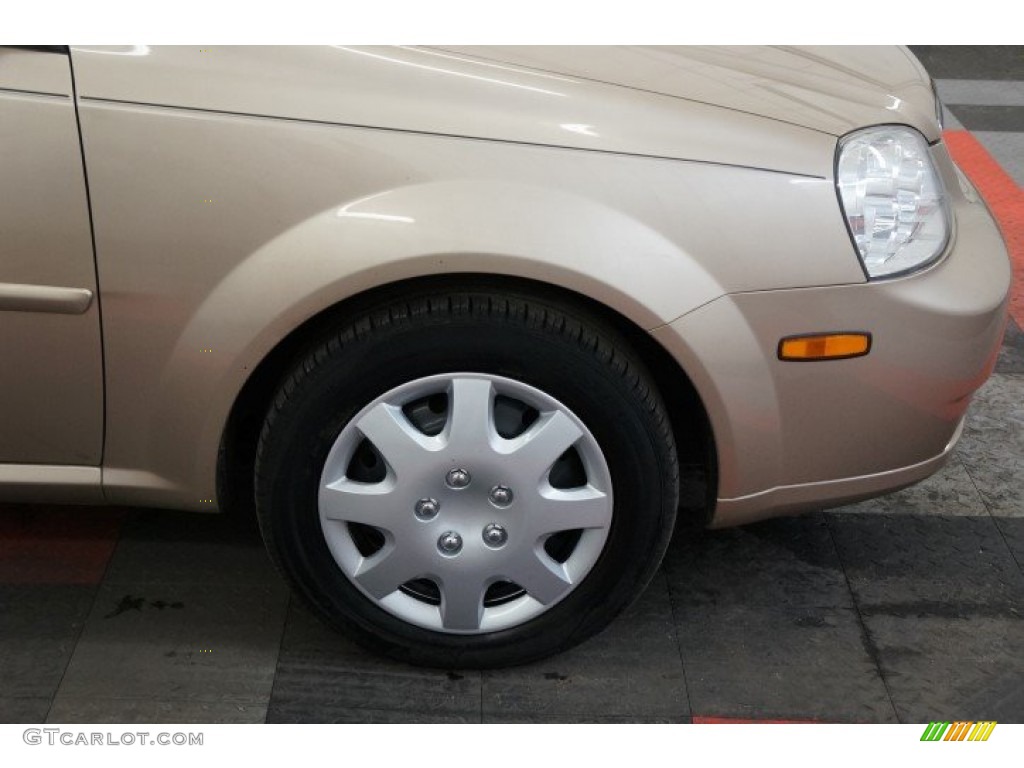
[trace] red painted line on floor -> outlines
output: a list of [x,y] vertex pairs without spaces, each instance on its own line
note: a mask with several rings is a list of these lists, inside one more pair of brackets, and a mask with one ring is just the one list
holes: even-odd
[[97,584],[101,580],[116,545],[121,523],[125,516],[124,511],[99,508],[65,508],[19,506],[0,508],[0,584],[77,585]]
[[821,721],[808,719],[794,720],[770,719],[756,719],[732,717],[704,716],[692,716],[692,723],[697,724],[804,724],[817,723]]
[[976,187],[987,203],[1001,230],[1009,252],[1014,274],[1010,305],[1010,312],[1019,326],[1024,327],[1024,193],[1021,188],[991,156],[984,147],[968,130],[944,131],[944,140],[952,157]]

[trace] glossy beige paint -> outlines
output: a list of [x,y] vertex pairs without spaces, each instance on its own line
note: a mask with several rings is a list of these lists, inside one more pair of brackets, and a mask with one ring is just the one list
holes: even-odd
[[49,95],[70,97],[72,93],[70,73],[66,57],[10,48],[0,48],[0,90],[9,90],[37,95]]
[[628,88],[459,57],[428,50],[397,47],[165,47],[125,46],[74,49],[80,95],[87,99],[101,99],[259,115],[374,128],[725,163],[822,176],[832,173],[831,138],[818,131],[706,104],[650,94]]
[[[739,522],[795,505],[873,493],[917,479],[936,467],[951,440],[969,391],[985,377],[1001,323],[1008,276],[1005,253],[986,212],[957,196],[958,236],[946,259],[923,275],[867,286],[842,220],[831,176],[837,133],[875,122],[905,122],[938,136],[927,84],[906,52],[743,51],[728,60],[714,51],[488,50],[484,62],[460,52],[398,48],[74,48],[102,289],[108,413],[102,484],[110,502],[214,509],[217,452],[229,410],[249,374],[278,342],[306,319],[363,290],[405,278],[466,272],[512,275],[558,285],[596,298],[655,336],[695,382],[712,419],[721,466],[719,523]],[[863,361],[787,366],[773,359],[780,335],[834,329],[870,327],[883,342]],[[915,403],[901,372],[909,359],[941,384],[934,396]],[[878,448],[864,430],[872,424],[918,431]],[[973,277],[963,253],[984,250],[993,268]],[[929,346],[923,318],[948,330],[948,339]],[[865,439],[853,445],[842,436],[850,425]]]
[[[430,136],[85,102],[82,113],[91,182],[100,273],[103,277],[109,410],[105,486],[111,500],[206,507],[213,491],[216,452],[231,403],[247,376],[282,337],[312,315],[367,288],[416,276],[471,272],[513,275],[561,285],[597,298],[647,329],[662,325],[729,291],[863,282],[828,181],[745,169]],[[741,211],[722,230],[705,226],[718,210],[733,208],[737,186],[757,195],[765,205]],[[819,246],[812,264],[802,264],[789,258],[811,235]],[[159,185],[123,184],[127,168],[139,179],[160,179]],[[779,215],[796,200],[807,219]],[[145,470],[167,482],[157,489]]]
[[768,47],[764,46],[620,47],[541,46],[529,47],[485,46],[440,49],[445,53],[475,56],[492,62],[605,83],[613,83],[656,94],[728,108],[818,130],[839,136],[863,125],[898,122],[912,125],[933,141],[939,138],[932,93],[926,73],[908,50],[894,46],[840,46]]
[[101,483],[102,476],[100,467],[68,465],[22,464],[0,464],[0,493],[5,502],[100,504],[104,502]]
[[[954,445],[972,395],[991,373],[1004,329],[1011,269],[1004,246],[983,204],[966,196],[944,146],[933,150],[951,201],[958,227],[943,259],[922,273],[879,283],[800,290],[738,293],[723,297],[653,333],[689,371],[711,413],[720,459],[718,525],[747,522],[786,509],[835,505],[915,482],[937,470]],[[871,354],[857,359],[818,363],[782,363],[775,354],[780,338],[823,330],[858,330],[873,334]]]
[[67,57],[0,49],[0,175],[5,191],[0,217],[0,345],[3,355],[0,372],[0,463],[99,465],[103,431],[103,404],[99,309],[94,297],[96,282],[89,227],[88,208]]

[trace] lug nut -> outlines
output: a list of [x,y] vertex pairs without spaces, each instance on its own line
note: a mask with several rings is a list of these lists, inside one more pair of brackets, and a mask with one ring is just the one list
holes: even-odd
[[486,526],[483,530],[483,539],[486,545],[493,548],[501,548],[507,541],[508,535],[506,531],[502,526],[493,523]]
[[461,489],[467,487],[471,481],[471,475],[465,470],[460,468],[450,470],[446,476],[446,482],[448,486],[454,489]]
[[423,498],[416,502],[414,510],[416,517],[421,520],[426,521],[430,520],[437,516],[440,508],[440,503],[436,500],[432,498]]
[[511,489],[503,485],[496,485],[491,490],[489,496],[491,502],[497,506],[503,507],[509,505],[513,500],[513,493]]
[[439,537],[437,545],[440,552],[445,555],[452,556],[457,554],[462,549],[462,538],[457,532],[449,531],[443,534]]

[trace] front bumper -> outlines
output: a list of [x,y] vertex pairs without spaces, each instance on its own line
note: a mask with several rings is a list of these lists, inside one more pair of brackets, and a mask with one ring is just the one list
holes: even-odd
[[[1005,245],[983,204],[970,202],[964,195],[944,147],[934,148],[955,213],[956,227],[944,257],[925,271],[900,279],[853,285],[728,294],[652,333],[689,374],[709,413],[718,456],[718,495],[712,526],[728,526],[802,509],[832,506],[888,492],[921,480],[940,468],[957,442],[970,398],[991,373],[1004,331],[1011,273]],[[874,345],[867,357],[797,364],[777,360],[776,351],[781,337],[839,331],[870,331]]]

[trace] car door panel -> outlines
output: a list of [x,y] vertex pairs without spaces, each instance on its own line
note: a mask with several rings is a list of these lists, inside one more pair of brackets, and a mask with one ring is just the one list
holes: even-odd
[[0,432],[0,463],[98,465],[101,459],[103,426],[103,382],[99,311],[86,189],[68,58],[61,53],[0,49],[0,173],[4,190],[0,216]]

